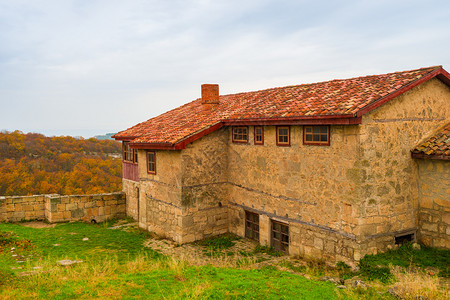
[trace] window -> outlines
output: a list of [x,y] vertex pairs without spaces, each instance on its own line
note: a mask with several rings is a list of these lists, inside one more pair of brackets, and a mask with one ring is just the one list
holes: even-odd
[[153,151],[148,151],[147,154],[147,172],[150,174],[156,174],[156,153]]
[[232,141],[235,143],[248,143],[248,127],[246,126],[241,126],[237,127],[233,127],[232,130]]
[[264,143],[264,133],[263,126],[255,126],[254,129],[254,144],[257,145],[263,145]]
[[246,237],[259,242],[259,216],[257,213],[253,213],[248,211],[245,211],[246,216],[245,225],[245,237]]
[[277,126],[277,145],[280,146],[290,146],[290,127],[288,126]]
[[272,227],[271,244],[273,248],[279,251],[283,252],[288,253],[289,247],[289,226],[286,224],[272,220]]
[[129,146],[129,142],[123,142],[123,159],[124,161],[128,161],[133,162],[133,148],[132,150]]
[[137,163],[138,156],[137,155],[137,149],[131,149],[129,145],[129,142],[123,142],[123,160],[126,161],[130,162]]
[[304,126],[303,135],[303,143],[307,145],[330,145],[330,127],[328,126]]

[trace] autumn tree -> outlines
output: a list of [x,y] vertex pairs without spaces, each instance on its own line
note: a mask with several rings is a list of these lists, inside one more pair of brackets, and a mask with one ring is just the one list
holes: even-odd
[[121,160],[111,157],[111,153],[117,155],[122,151],[120,143],[112,140],[78,139],[69,136],[47,137],[41,134],[33,133],[24,134],[18,130],[13,132],[0,132],[0,195],[26,195],[55,193],[62,194],[85,194],[121,191]]

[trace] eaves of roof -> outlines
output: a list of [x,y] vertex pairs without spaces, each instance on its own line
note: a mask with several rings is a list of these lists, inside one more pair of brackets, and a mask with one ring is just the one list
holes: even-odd
[[421,159],[428,159],[445,160],[449,160],[450,162],[450,155],[441,154],[439,155],[429,155],[422,153],[418,153],[412,152],[411,155],[412,158]]
[[135,149],[170,150],[181,150],[186,148],[186,145],[206,135],[219,129],[224,126],[224,122],[219,122],[215,124],[191,135],[182,140],[181,140],[176,143],[135,143],[131,142],[130,147]]
[[[361,117],[355,117],[351,115],[342,115],[340,116],[331,116],[309,117],[292,118],[250,119],[226,120],[221,121],[214,125],[204,129],[181,140],[176,143],[129,143],[130,147],[136,149],[172,150],[181,150],[186,148],[186,145],[224,126],[267,125],[348,125],[361,124]],[[129,139],[126,140],[117,138],[119,140],[129,141]]]
[[138,137],[136,136],[118,136],[114,135],[110,137],[113,138],[117,140],[124,141],[131,141],[135,139],[136,138]]

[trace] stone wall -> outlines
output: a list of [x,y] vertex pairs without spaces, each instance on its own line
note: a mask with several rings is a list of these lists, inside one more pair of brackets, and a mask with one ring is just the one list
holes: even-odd
[[181,153],[177,151],[156,150],[156,174],[149,174],[147,171],[147,159],[145,150],[138,150],[139,172],[140,181],[139,192],[139,226],[144,229],[157,233],[158,235],[165,236],[181,243],[181,226],[182,222],[181,191],[182,180],[181,173]]
[[[226,183],[227,177],[227,151],[228,129],[221,129],[206,136],[188,145],[186,149],[181,151],[172,151],[156,150],[156,174],[149,174],[147,171],[145,150],[138,150],[139,170],[139,197],[138,202],[140,227],[182,243],[190,242],[210,236],[228,232],[227,191]],[[124,181],[124,191],[132,197],[136,187],[134,183]]]
[[444,248],[450,249],[450,161],[422,159],[418,159],[417,162],[419,169],[419,207],[418,230],[418,240],[428,246]]
[[98,222],[106,221],[106,219],[124,217],[125,213],[126,194],[122,192],[116,193],[87,195],[75,195],[63,196],[54,194],[48,195],[22,196],[12,196],[0,197],[0,221],[13,222],[29,220],[46,220],[52,223],[56,222],[75,221],[90,221],[94,220]]
[[45,220],[45,195],[35,195],[33,196],[4,196],[0,197],[0,221],[15,222],[27,220]]
[[116,193],[85,195],[68,195],[64,196],[58,195],[47,195],[45,201],[45,208],[47,220],[52,223],[56,222],[77,221],[91,221],[102,222],[108,219],[125,217],[126,213],[125,205],[126,199],[125,194],[121,192]]
[[140,183],[132,180],[122,178],[122,190],[126,195],[127,200],[126,201],[126,215],[131,217],[135,220],[137,221],[138,219],[138,207],[139,193],[139,189]]
[[[379,250],[385,250],[388,244],[394,244],[395,236],[416,232],[418,215],[418,191],[419,177],[416,163],[411,157],[410,151],[418,142],[444,123],[450,118],[450,88],[437,79],[433,79],[416,87],[376,109],[363,117],[360,127],[360,139],[359,158],[354,167],[358,174],[353,181],[359,185],[359,195],[358,210],[360,226],[355,233],[361,241],[361,255]],[[373,244],[369,248],[368,243]]]
[[183,211],[182,242],[190,242],[208,237],[208,236],[222,234],[228,232],[228,196],[229,194],[227,182],[228,176],[228,160],[227,153],[229,132],[227,128],[222,128],[188,145],[186,149],[182,151],[182,200],[181,204]]
[[[353,175],[352,168],[358,158],[358,125],[330,126],[330,146],[303,145],[303,126],[290,126],[291,145],[287,147],[276,146],[276,126],[264,126],[264,145],[253,145],[253,126],[249,127],[249,144],[237,144],[230,141],[228,154],[229,158],[230,212],[230,231],[240,235],[244,235],[244,210],[256,210],[260,216],[260,242],[270,246],[271,241],[270,234],[271,220],[276,220],[289,225],[291,235],[289,253],[296,255],[311,255],[319,253],[330,256],[340,253],[353,255],[352,251],[343,252],[327,243],[333,243],[339,239],[352,243],[356,242],[354,232],[358,226],[357,209],[355,205],[358,201],[356,191],[357,183],[349,181],[348,177]],[[335,238],[325,234],[325,232],[333,233]],[[305,231],[311,237],[305,239]]]
[[343,261],[354,266],[353,258],[359,254],[359,246],[355,236],[334,230],[330,229],[329,227],[306,223],[294,218],[284,217],[275,214],[245,206],[231,204],[229,213],[230,225],[230,231],[240,236],[245,236],[245,211],[256,213],[259,215],[259,222],[260,244],[270,246],[271,244],[271,224],[272,220],[284,223],[289,226],[289,254],[304,257],[313,257],[319,259],[324,259],[330,261]]

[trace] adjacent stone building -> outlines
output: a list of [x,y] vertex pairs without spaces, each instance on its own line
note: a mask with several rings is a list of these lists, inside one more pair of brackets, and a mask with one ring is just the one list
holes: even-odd
[[181,243],[185,243],[228,232],[247,237],[293,255],[321,257],[328,260],[354,262],[366,254],[381,251],[404,240],[420,240],[430,245],[449,248],[449,196],[449,172],[450,142],[448,138],[440,144],[440,158],[416,155],[413,149],[438,129],[450,122],[450,76],[441,66],[416,70],[278,88],[220,96],[218,85],[202,84],[202,97],[189,103],[118,133],[113,138],[123,141],[123,188],[127,196],[127,214],[138,220],[140,226]]
[[450,123],[447,123],[413,149],[412,153],[412,157],[416,159],[418,166],[419,211],[418,216],[418,232],[419,240],[426,245],[435,247],[450,248],[449,242],[450,230]]

